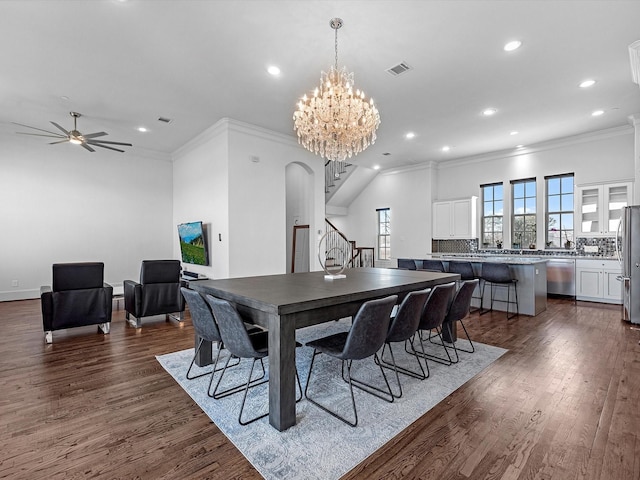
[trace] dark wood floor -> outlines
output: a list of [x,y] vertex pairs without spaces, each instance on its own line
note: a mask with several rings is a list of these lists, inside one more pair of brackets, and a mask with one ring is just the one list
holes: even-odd
[[[620,320],[620,307],[550,299],[547,311],[535,318],[523,317],[506,322],[504,314],[474,315],[467,322],[474,339],[509,349],[507,354],[455,392],[345,477],[351,479],[592,479],[640,479],[640,332]],[[0,303],[0,478],[24,479],[91,478],[117,479],[260,478],[258,473],[156,361],[154,356],[191,347],[193,332],[188,316],[182,327],[161,319],[143,323],[140,331],[126,325],[123,310],[115,310],[110,335],[103,336],[93,326],[54,333],[54,344],[46,346],[43,339],[39,300]]]

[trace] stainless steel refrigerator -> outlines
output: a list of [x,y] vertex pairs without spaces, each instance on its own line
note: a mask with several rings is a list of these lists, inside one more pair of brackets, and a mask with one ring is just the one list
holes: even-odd
[[640,324],[640,206],[629,206],[623,208],[621,221],[619,227],[619,234],[617,240],[617,248],[618,258],[621,263],[622,271],[621,282],[622,280],[623,302],[623,320],[629,321],[635,324]]

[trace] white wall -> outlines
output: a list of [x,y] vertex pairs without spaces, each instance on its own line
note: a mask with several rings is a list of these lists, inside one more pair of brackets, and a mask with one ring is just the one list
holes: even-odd
[[[469,197],[473,195],[480,196],[480,184],[502,182],[509,186],[509,180],[533,177],[538,179],[539,211],[543,211],[544,176],[549,175],[574,172],[576,185],[591,183],[634,179],[634,132],[632,127],[623,127],[587,135],[559,140],[528,149],[518,154],[509,153],[444,162],[436,169],[415,167],[397,172],[382,172],[360,194],[349,207],[347,216],[332,217],[331,221],[351,240],[356,240],[360,246],[375,246],[376,232],[376,208],[391,207],[391,255],[394,260],[400,257],[420,257],[431,251],[431,204],[433,200],[445,200]],[[640,184],[636,184],[633,188],[638,191]],[[383,262],[376,261],[376,265],[383,266]],[[544,232],[544,228],[538,228],[538,232]]]
[[377,216],[376,209],[389,207],[391,211],[391,257],[395,259],[402,257],[421,257],[431,250],[431,179],[433,172],[431,166],[427,165],[398,172],[384,172],[378,175],[353,202],[348,209],[348,215],[331,217],[331,222],[351,240],[355,240],[359,247],[376,247],[376,266],[395,265],[395,261],[387,262],[377,260]]
[[[227,278],[229,274],[229,224],[228,141],[226,127],[221,124],[216,124],[174,154],[173,173],[173,218],[174,228],[181,223],[201,221],[207,226],[210,266],[183,264],[185,270],[203,274],[210,278]],[[177,230],[172,238],[173,252],[175,258],[181,258]]]
[[[3,134],[0,155],[0,301],[39,297],[40,285],[51,285],[51,265],[58,262],[101,261],[105,263],[105,282],[118,285],[125,279],[138,279],[142,259],[172,258],[172,237],[173,229],[171,211],[172,197],[171,164],[168,158],[156,154],[136,152],[135,147],[124,153],[105,151],[90,152],[70,144],[50,145],[42,140]],[[18,282],[18,287],[11,286],[14,280]]]
[[[293,138],[233,120],[224,119],[180,150],[175,157],[174,181],[174,223],[182,223],[197,210],[200,221],[212,222],[213,266],[201,272],[212,278],[221,278],[285,273],[287,269],[286,240],[288,233],[286,226],[286,166],[293,162],[304,163],[312,173],[313,187],[309,195],[311,232],[324,228],[324,173],[322,159],[302,149]],[[199,165],[200,182],[197,189],[185,181]],[[310,245],[317,243],[316,235],[310,235]],[[312,258],[312,271],[321,268]],[[178,255],[178,243],[176,239],[174,249]],[[222,233],[222,241],[218,241],[218,232]]]

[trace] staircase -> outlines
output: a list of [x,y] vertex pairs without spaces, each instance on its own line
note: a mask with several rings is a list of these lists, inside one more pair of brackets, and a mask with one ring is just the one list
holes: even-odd
[[327,266],[342,266],[332,262],[341,261],[331,257],[331,251],[337,251],[346,252],[347,268],[374,267],[374,247],[358,247],[355,241],[350,241],[327,219],[325,219],[325,233],[330,234],[326,236],[325,253]]
[[353,166],[352,164],[342,161],[327,161],[325,164],[325,201],[328,201],[335,191],[337,186],[336,183],[347,177],[350,172],[349,167]]

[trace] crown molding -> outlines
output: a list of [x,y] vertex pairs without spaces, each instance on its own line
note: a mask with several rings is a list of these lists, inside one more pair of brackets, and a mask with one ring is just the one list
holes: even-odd
[[628,47],[629,51],[631,71],[632,73],[633,82],[640,85],[640,40],[633,43]]
[[441,170],[479,163],[487,161],[518,157],[524,155],[528,155],[562,147],[574,145],[624,135],[632,135],[634,132],[634,125],[629,124],[602,130],[566,137],[551,140],[531,145],[521,149],[512,149],[494,152],[442,162],[438,162],[436,168]]

